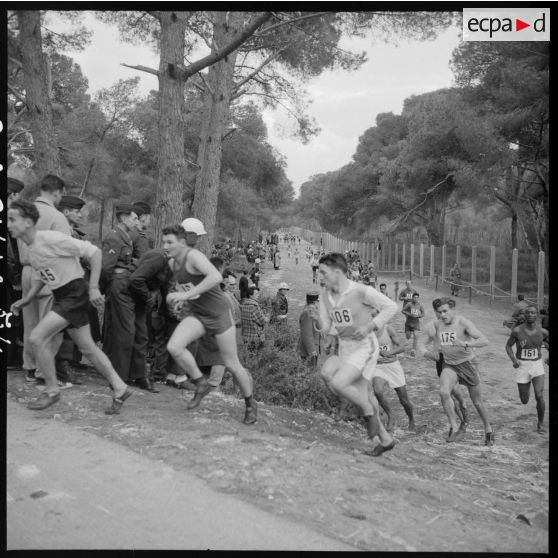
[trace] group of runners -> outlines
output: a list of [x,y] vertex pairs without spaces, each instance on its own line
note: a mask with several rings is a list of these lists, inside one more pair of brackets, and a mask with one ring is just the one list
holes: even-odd
[[[405,347],[389,323],[398,310],[397,304],[372,286],[352,281],[348,276],[348,262],[342,253],[325,253],[318,258],[315,276],[322,289],[318,305],[310,310],[318,331],[338,338],[338,353],[328,356],[321,369],[321,375],[329,389],[343,400],[357,406],[363,414],[369,438],[379,440],[369,453],[375,457],[394,448],[396,442],[392,435],[393,415],[383,392],[386,386],[394,388],[409,419],[409,429],[416,427],[413,411],[406,389],[404,373],[397,356]],[[36,272],[33,286],[26,296],[12,304],[11,311],[18,314],[46,283],[52,291],[54,299],[53,307],[29,335],[39,366],[45,377],[45,391],[27,406],[32,409],[43,409],[60,400],[60,391],[55,374],[53,337],[66,328],[80,350],[107,380],[113,391],[112,405],[104,412],[116,415],[133,392],[117,374],[110,361],[92,339],[88,318],[89,302],[100,305],[104,301],[98,286],[101,267],[101,251],[89,242],[73,238],[56,231],[37,230],[38,210],[33,203],[16,199],[8,209],[8,229],[11,236],[20,239],[28,246],[30,264]],[[244,424],[254,424],[257,420],[257,407],[251,375],[238,358],[235,327],[225,296],[219,286],[223,277],[205,255],[195,248],[199,236],[205,233],[202,222],[189,217],[182,224],[164,228],[162,237],[163,247],[176,282],[184,287],[167,295],[168,306],[186,305],[184,316],[168,341],[167,351],[195,384],[195,393],[187,408],[195,409],[212,389],[187,347],[207,333],[213,334],[225,365],[231,371],[245,399]],[[484,426],[486,445],[494,444],[494,434],[482,399],[478,366],[474,350],[487,345],[488,341],[472,322],[455,312],[455,300],[441,297],[432,303],[438,317],[425,326],[417,340],[419,354],[435,361],[440,381],[440,397],[449,422],[448,442],[455,442],[465,433],[469,414],[457,384],[465,385]],[[545,406],[543,397],[544,377],[541,348],[548,345],[548,332],[537,324],[537,309],[529,306],[525,311],[525,322],[513,329],[506,348],[517,374],[521,402],[527,403],[532,382],[537,403],[538,429],[543,430]],[[90,262],[89,282],[85,281],[80,257]],[[381,406],[388,420],[385,426],[380,416]]]

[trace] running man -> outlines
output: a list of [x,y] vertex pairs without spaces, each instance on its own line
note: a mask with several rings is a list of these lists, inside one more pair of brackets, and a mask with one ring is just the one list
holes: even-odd
[[[339,253],[328,253],[319,259],[319,274],[324,286],[320,300],[319,309],[309,306],[309,315],[316,320],[318,331],[339,337],[339,355],[330,356],[322,367],[321,375],[329,389],[340,398],[345,399],[356,405],[362,412],[366,421],[368,434],[371,439],[378,435],[380,442],[371,452],[371,456],[378,456],[394,447],[396,441],[385,429],[380,419],[378,401],[369,388],[369,383],[373,374],[376,360],[379,354],[379,347],[375,332],[397,313],[397,305],[372,288],[349,280],[346,275],[348,267],[346,259]],[[373,319],[371,315],[371,306],[379,308],[381,312]]]
[[236,329],[232,319],[230,307],[220,287],[223,277],[203,253],[194,248],[199,236],[207,234],[200,220],[193,218],[188,218],[183,221],[181,226],[163,228],[163,248],[172,260],[170,264],[175,274],[175,278],[182,292],[172,292],[167,295],[167,302],[171,307],[179,303],[188,302],[188,314],[177,326],[168,342],[167,349],[177,363],[188,375],[196,386],[194,397],[187,405],[187,409],[195,409],[212,388],[200,370],[192,353],[186,347],[207,333],[213,334],[225,365],[231,372],[238,383],[243,394],[246,406],[244,420],[244,424],[254,424],[257,419],[257,404],[253,396],[253,381],[251,375],[240,363],[237,352]]
[[420,332],[420,319],[424,317],[424,308],[419,301],[419,293],[415,291],[412,295],[411,302],[405,303],[402,312],[406,317],[404,328],[407,341],[413,337],[413,346],[410,352],[411,356],[415,356],[416,352],[418,336],[417,332]]
[[[426,324],[424,330],[419,337],[418,346],[425,346],[429,340],[433,340],[433,349],[423,355],[427,358],[434,360],[438,377],[440,377],[443,367],[444,359],[443,354],[440,350],[435,328],[435,322],[440,319],[440,313],[437,311],[439,299],[432,300],[432,306],[436,315],[436,320],[433,320]],[[461,392],[459,383],[452,389],[451,396],[454,402],[455,410],[457,416],[460,420],[460,425],[458,431],[459,434],[466,431],[468,424],[468,411],[465,400]]]
[[[538,419],[537,431],[541,433],[547,432],[543,425],[545,412],[544,387],[545,374],[542,357],[541,347],[549,348],[548,340],[549,336],[548,331],[536,323],[537,317],[537,307],[530,305],[524,309],[525,322],[513,328],[506,345],[506,351],[511,360],[516,371],[516,381],[518,385],[520,400],[524,405],[528,403],[530,396],[530,386],[532,382],[535,395]],[[514,354],[513,350],[514,344],[516,349]]]
[[312,253],[310,259],[310,263],[312,270],[312,280],[313,284],[317,284],[317,275],[319,267],[319,260],[316,253]]
[[406,304],[412,301],[412,296],[415,291],[414,287],[412,285],[412,281],[408,280],[404,283],[406,283],[406,287],[399,293],[398,300],[403,302],[402,308],[403,307],[404,308]]
[[[20,238],[28,247],[29,262],[36,274],[31,289],[25,297],[12,304],[11,311],[16,315],[29,303],[45,284],[52,290],[54,301],[51,309],[32,330],[29,339],[37,362],[45,378],[45,389],[38,398],[28,403],[28,408],[36,410],[44,409],[60,400],[60,390],[56,377],[54,358],[51,342],[56,334],[66,329],[79,349],[92,363],[96,370],[108,380],[114,393],[112,406],[106,410],[105,414],[118,414],[123,402],[133,394],[113,368],[108,358],[93,341],[89,324],[88,309],[90,302],[99,308],[103,307],[104,301],[98,287],[102,258],[101,251],[88,241],[82,241],[60,232],[37,230],[36,225],[40,213],[34,204],[21,200],[15,200],[8,211],[8,230],[13,238]],[[89,286],[84,278],[84,271],[79,261],[80,256],[87,259],[91,266]]]
[[[440,377],[440,395],[444,408],[449,420],[450,428],[446,442],[454,442],[461,438],[464,434],[463,430],[459,433],[454,403],[451,396],[452,392],[458,383],[466,386],[472,401],[483,423],[485,431],[485,445],[490,446],[494,445],[494,434],[482,398],[477,360],[473,348],[479,348],[489,345],[488,340],[475,326],[471,321],[455,313],[455,300],[446,297],[437,300],[435,308],[441,319],[435,321],[433,331],[429,332],[427,340],[436,340],[440,351],[444,357],[443,367]],[[435,356],[427,352],[423,345],[419,345],[419,351],[421,355],[437,360]]]
[[[377,335],[379,346],[379,355],[376,367],[372,377],[372,387],[380,405],[388,417],[386,428],[390,433],[395,424],[395,419],[388,402],[384,396],[384,392],[386,385],[394,389],[409,419],[408,430],[415,430],[415,425],[412,405],[409,399],[406,389],[406,381],[403,369],[396,355],[405,351],[405,344],[400,339],[393,328],[388,324],[378,330]],[[377,308],[372,308],[372,318],[377,316],[379,312]]]

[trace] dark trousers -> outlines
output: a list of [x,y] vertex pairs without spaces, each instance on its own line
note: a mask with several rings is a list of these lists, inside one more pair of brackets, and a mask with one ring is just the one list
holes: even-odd
[[123,380],[134,380],[146,377],[146,358],[148,335],[147,336],[146,305],[136,304],[128,290],[129,272],[114,275],[108,290],[105,311],[104,344],[103,349],[109,358],[116,371]]
[[151,374],[152,378],[160,377],[164,378],[169,371],[169,359],[172,361],[167,351],[167,345],[169,337],[169,329],[167,323],[167,319],[159,313],[153,312],[151,316],[151,337],[150,341],[151,355]]

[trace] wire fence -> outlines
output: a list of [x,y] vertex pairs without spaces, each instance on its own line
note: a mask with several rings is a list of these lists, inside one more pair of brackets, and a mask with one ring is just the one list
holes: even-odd
[[[524,294],[525,300],[542,308],[548,307],[549,297],[549,284],[545,252],[536,253],[523,249],[510,250],[492,246],[465,246],[450,244],[439,246],[420,244],[410,244],[349,241],[335,237],[329,233],[312,231],[292,226],[292,231],[314,245],[328,251],[344,252],[356,250],[364,263],[372,262],[377,272],[413,279],[420,278],[437,290],[455,292],[460,296],[466,295],[470,303],[474,298],[486,300],[490,304],[508,306],[517,300],[518,293]],[[459,266],[460,278],[451,278],[451,269],[456,262]]]

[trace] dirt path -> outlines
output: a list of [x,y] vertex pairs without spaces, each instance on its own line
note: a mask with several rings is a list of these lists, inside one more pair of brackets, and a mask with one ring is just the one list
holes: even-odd
[[[364,550],[408,551],[548,552],[548,435],[537,435],[534,402],[521,406],[505,350],[506,331],[501,325],[504,315],[488,307],[474,307],[459,299],[458,309],[487,335],[492,345],[478,351],[482,367],[485,399],[496,434],[496,446],[484,447],[482,425],[471,405],[471,424],[463,443],[446,444],[447,423],[437,393],[437,377],[431,361],[407,358],[402,359],[418,424],[428,425],[424,435],[406,433],[404,413],[393,394],[389,395],[400,425],[394,430],[398,443],[393,451],[375,459],[362,454],[371,447],[361,423],[356,420],[337,423],[325,414],[260,404],[260,418],[255,428],[242,425],[243,401],[219,392],[211,393],[198,411],[186,412],[185,401],[191,394],[163,386],[160,394],[153,395],[137,390],[119,417],[106,417],[101,412],[110,400],[110,393],[99,376],[88,374],[84,386],[66,390],[56,407],[35,413],[38,420],[59,420],[115,442],[173,469],[190,472],[207,481],[211,487]],[[282,246],[282,268],[277,272],[266,261],[261,286],[273,294],[280,280],[289,282],[289,321],[296,328],[305,293],[313,288],[310,267],[302,252],[298,267]],[[36,388],[24,383],[21,372],[8,373],[8,396],[23,403],[36,395]],[[438,293],[417,284],[426,309]],[[402,331],[403,315],[395,319],[396,328]],[[393,293],[393,280],[387,280],[389,293]],[[516,517],[524,513],[531,525]]]

